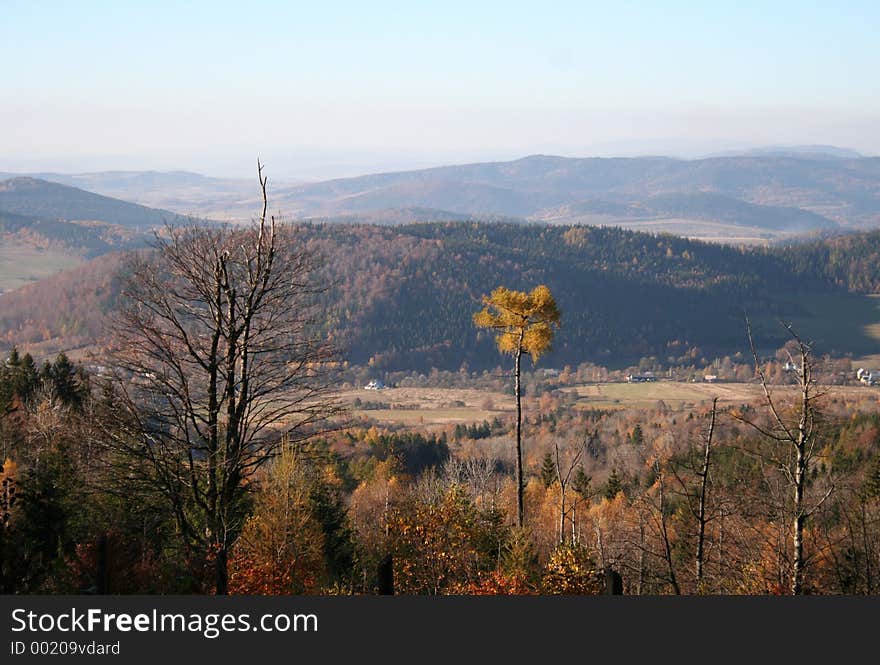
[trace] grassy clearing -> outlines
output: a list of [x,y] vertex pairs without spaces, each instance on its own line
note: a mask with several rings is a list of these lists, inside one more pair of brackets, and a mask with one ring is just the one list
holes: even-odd
[[773,240],[783,238],[790,234],[758,227],[745,226],[707,220],[665,217],[660,218],[656,217],[634,219],[617,217],[608,215],[588,214],[589,215],[562,216],[541,220],[556,224],[587,224],[601,226],[617,226],[637,231],[653,233],[667,233],[704,241],[738,245],[767,245]]
[[31,282],[37,281],[61,271],[74,267],[83,262],[80,257],[61,251],[35,248],[24,244],[4,242],[0,242],[0,292],[9,291]]
[[578,406],[585,408],[652,408],[661,400],[671,408],[679,408],[696,405],[718,395],[730,400],[748,400],[750,396],[757,396],[753,386],[746,384],[705,384],[660,381],[649,383],[609,383],[585,385],[571,389],[577,394]]
[[[473,389],[413,388],[392,388],[381,390],[349,390],[340,394],[340,400],[351,408],[351,413],[357,417],[366,417],[381,423],[396,424],[411,426],[424,425],[424,426],[480,422],[513,411],[514,403],[512,396],[495,392]],[[356,400],[379,408],[358,408]]]
[[422,425],[427,426],[463,423],[468,424],[491,420],[504,412],[498,411],[491,411],[469,408],[446,409],[442,408],[426,408],[413,410],[399,409],[353,410],[354,415],[366,417],[381,423],[415,426]]
[[[352,390],[341,393],[341,400],[350,407],[352,416],[368,418],[382,424],[419,428],[440,427],[448,424],[489,422],[497,416],[512,416],[514,405],[512,396],[470,389],[414,388],[376,390]],[[708,406],[716,395],[722,406],[738,405],[762,400],[761,387],[754,383],[691,383],[660,380],[652,383],[611,383],[589,384],[561,389],[575,397],[575,409],[655,409],[661,401],[669,408],[676,411]],[[873,391],[880,397],[880,391],[862,386],[834,387],[832,394],[839,397],[856,398]],[[380,408],[363,409],[352,406],[356,398]],[[774,387],[774,392],[782,393],[795,388]],[[526,401],[526,411],[530,413],[534,406],[531,400]],[[485,408],[487,399],[492,402],[492,409]]]
[[637,231],[656,233],[668,233],[708,242],[719,242],[728,244],[747,245],[766,245],[772,240],[785,235],[774,231],[757,227],[752,227],[702,220],[679,218],[659,218],[647,220],[620,223],[622,227]]
[[[762,392],[759,384],[749,383],[690,383],[667,381],[660,381],[652,383],[639,383],[635,384],[619,383],[591,384],[568,389],[577,395],[577,406],[581,408],[653,408],[661,401],[673,409],[687,409],[708,404],[717,396],[721,405],[739,404],[753,402],[762,398]],[[833,395],[852,397],[863,395],[868,388],[861,386],[846,386],[833,388]],[[773,391],[785,391],[790,389],[778,387]]]

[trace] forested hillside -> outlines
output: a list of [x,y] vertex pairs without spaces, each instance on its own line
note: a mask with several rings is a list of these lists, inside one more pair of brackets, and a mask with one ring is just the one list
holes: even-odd
[[[825,352],[869,353],[877,346],[860,328],[876,319],[873,305],[860,295],[880,291],[880,233],[862,234],[771,250],[749,250],[609,228],[503,224],[439,223],[386,227],[367,225],[299,225],[296,237],[323,257],[327,284],[321,325],[349,361],[390,369],[458,369],[464,361],[473,369],[497,363],[489,337],[475,330],[470,317],[479,307],[480,297],[499,284],[522,290],[544,282],[552,289],[564,316],[553,350],[542,363],[549,367],[591,361],[616,366],[654,355],[663,361],[701,354],[723,355],[745,350],[745,313],[753,319],[763,347],[776,348],[786,340],[775,320],[783,318],[801,322]],[[50,342],[51,348],[70,348],[99,341],[105,328],[103,316],[114,308],[119,257],[111,255],[0,297],[0,327],[5,345]]]
[[54,219],[33,217],[15,214],[0,210],[0,240],[10,242],[15,241],[25,243],[30,246],[47,248],[52,247],[90,258],[95,257],[126,246],[139,243],[142,239],[141,235],[129,229],[104,223],[90,224],[71,222]]

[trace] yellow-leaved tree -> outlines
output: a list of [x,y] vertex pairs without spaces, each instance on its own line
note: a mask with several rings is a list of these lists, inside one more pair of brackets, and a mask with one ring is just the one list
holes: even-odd
[[551,347],[555,328],[559,327],[560,313],[549,287],[540,284],[529,293],[498,287],[488,296],[483,297],[483,309],[473,316],[476,327],[496,330],[496,342],[500,352],[513,355],[515,360],[517,492],[517,509],[518,525],[522,527],[524,519],[523,496],[524,492],[521,431],[522,427],[521,391],[521,359],[523,354],[529,355],[534,363]]

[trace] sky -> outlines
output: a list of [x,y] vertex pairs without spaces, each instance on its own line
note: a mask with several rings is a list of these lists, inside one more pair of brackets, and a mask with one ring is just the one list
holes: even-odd
[[723,150],[766,145],[831,144],[880,155],[880,42],[876,39],[880,2],[749,2],[597,2],[363,1],[295,2],[71,2],[0,0],[0,170],[81,172],[114,169],[187,169],[217,176],[250,176],[257,155],[280,177],[313,178],[450,163],[506,159],[539,153],[575,156],[657,154],[692,157]]

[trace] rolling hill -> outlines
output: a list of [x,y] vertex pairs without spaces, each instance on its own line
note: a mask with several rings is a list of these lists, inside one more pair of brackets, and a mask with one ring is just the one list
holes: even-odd
[[[371,175],[295,185],[273,183],[271,207],[289,219],[387,223],[465,219],[518,219],[566,224],[584,223],[641,228],[644,222],[675,221],[674,226],[654,228],[701,238],[708,224],[724,225],[719,236],[742,233],[778,235],[830,230],[880,227],[880,158],[863,157],[852,151],[825,146],[795,146],[763,149],[691,160],[662,157],[610,158],[575,158],[535,155],[508,162],[477,163]],[[107,172],[88,174],[43,174],[46,179],[13,178],[1,186],[10,191],[0,192],[0,210],[26,215],[68,219],[113,217],[116,224],[151,224],[177,214],[197,213],[235,222],[250,219],[259,208],[258,187],[249,180],[213,178],[187,172]],[[164,208],[149,211],[82,192],[48,186],[52,182]]]
[[[465,362],[471,369],[492,368],[501,362],[489,336],[475,331],[471,319],[481,296],[500,284],[521,290],[544,282],[555,292],[564,319],[553,350],[541,364],[556,367],[590,361],[618,367],[651,356],[680,363],[747,352],[743,316],[748,311],[763,349],[772,350],[784,344],[787,334],[778,325],[779,318],[794,321],[822,352],[864,355],[880,349],[867,327],[880,321],[880,312],[870,294],[880,292],[880,233],[863,234],[770,250],[750,250],[611,228],[557,225],[482,223],[436,223],[393,226],[302,224],[295,237],[325,258],[323,278],[333,286],[324,299],[320,327],[352,363],[390,370],[458,369]],[[105,317],[117,306],[119,255],[109,255],[0,296],[0,343],[27,345],[42,349],[70,348],[99,343],[107,329]]]
[[492,213],[535,220],[550,220],[563,223],[576,222],[584,209],[606,216],[606,223],[686,215],[687,219],[715,221],[776,231],[797,232],[837,227],[868,227],[880,225],[880,159],[809,154],[775,154],[771,153],[682,160],[661,157],[580,159],[537,155],[510,162],[484,163],[372,175],[276,189],[273,198],[275,205],[297,218],[359,214],[390,208],[429,208],[474,215]]
[[6,213],[48,221],[77,221],[100,222],[124,227],[145,229],[169,223],[186,222],[185,216],[165,210],[155,209],[89,192],[78,188],[29,177],[17,177],[0,182],[0,210]]
[[[109,197],[133,202],[145,206],[173,211],[179,214],[225,219],[229,208],[241,207],[243,202],[251,201],[258,192],[256,178],[216,178],[185,171],[105,171],[99,172],[70,174],[49,172],[20,174],[14,173],[0,173],[0,181],[25,176],[73,187]],[[252,207],[247,209],[245,217],[249,217],[253,211]],[[251,204],[245,203],[243,207],[247,208]]]

